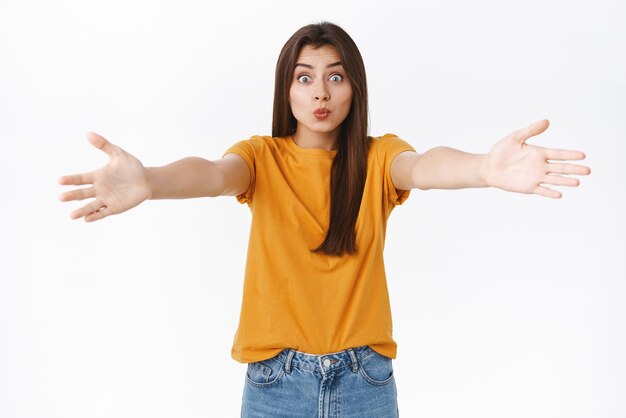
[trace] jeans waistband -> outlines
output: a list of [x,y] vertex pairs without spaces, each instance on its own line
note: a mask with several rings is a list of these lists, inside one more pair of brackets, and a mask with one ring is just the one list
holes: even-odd
[[357,347],[349,348],[340,352],[316,355],[302,352],[291,349],[286,349],[277,355],[277,359],[284,363],[285,372],[290,373],[292,368],[304,369],[318,372],[325,374],[330,371],[339,369],[350,366],[353,372],[358,371],[358,364],[361,359],[370,355],[373,351],[368,345]]

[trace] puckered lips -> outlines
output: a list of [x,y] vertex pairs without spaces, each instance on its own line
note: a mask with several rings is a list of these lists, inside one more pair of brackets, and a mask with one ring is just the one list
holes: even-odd
[[322,120],[327,118],[329,115],[331,111],[329,109],[322,107],[323,108],[319,108],[314,112],[314,116],[319,120]]

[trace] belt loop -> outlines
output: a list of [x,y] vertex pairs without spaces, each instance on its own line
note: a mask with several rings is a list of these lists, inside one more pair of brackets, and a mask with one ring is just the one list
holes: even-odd
[[348,352],[351,358],[351,364],[352,372],[355,372],[355,374],[358,370],[358,361],[353,349],[351,348],[347,348]]
[[295,352],[293,349],[289,349],[289,350],[285,364],[284,369],[285,367],[285,371],[287,374],[291,373],[291,366],[292,360],[295,354]]

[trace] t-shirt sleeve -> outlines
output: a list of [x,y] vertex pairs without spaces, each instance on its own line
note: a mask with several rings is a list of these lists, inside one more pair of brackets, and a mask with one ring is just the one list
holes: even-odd
[[386,134],[378,139],[377,156],[380,168],[382,169],[384,181],[383,190],[388,199],[389,204],[393,206],[401,205],[410,195],[410,190],[401,190],[394,187],[391,176],[391,164],[394,158],[400,153],[406,151],[412,151],[416,152],[415,148],[405,141],[393,134]]
[[253,197],[256,177],[256,157],[259,153],[260,148],[262,145],[262,141],[256,136],[249,139],[238,141],[224,152],[222,158],[229,153],[234,153],[242,157],[246,162],[250,171],[250,183],[248,189],[242,193],[236,196],[238,202],[242,204],[251,202]]

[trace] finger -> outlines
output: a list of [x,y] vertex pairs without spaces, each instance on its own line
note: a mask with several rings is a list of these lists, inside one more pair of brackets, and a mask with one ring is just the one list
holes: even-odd
[[535,194],[541,195],[543,196],[557,199],[562,197],[562,195],[560,192],[541,186],[537,186],[534,191]]
[[562,186],[577,187],[580,183],[579,179],[565,177],[557,175],[546,175],[542,183],[550,184],[555,185]]
[[96,211],[105,206],[100,200],[95,200],[90,203],[75,211],[70,214],[70,219],[77,219],[88,215]]
[[565,174],[586,175],[590,174],[590,168],[585,166],[565,163],[548,163],[548,172],[550,173]]
[[544,149],[547,159],[552,160],[583,160],[586,156],[582,151],[571,150],[553,149],[546,148]]
[[123,151],[119,147],[111,143],[100,135],[94,132],[88,132],[87,137],[90,143],[99,149],[103,150],[110,158]]
[[514,133],[514,136],[519,143],[522,144],[529,138],[537,135],[543,132],[547,129],[549,125],[549,121],[547,119],[543,119],[533,123],[529,125],[525,128],[519,130]]
[[99,220],[107,216],[108,212],[107,208],[105,206],[94,212],[89,214],[84,218],[85,222],[91,222]]
[[65,185],[78,185],[93,184],[93,172],[88,172],[90,173],[85,173],[70,175],[63,176],[58,179],[58,184]]
[[59,200],[64,201],[82,200],[87,198],[91,198],[95,197],[95,190],[94,186],[89,188],[85,188],[71,191],[60,194]]

